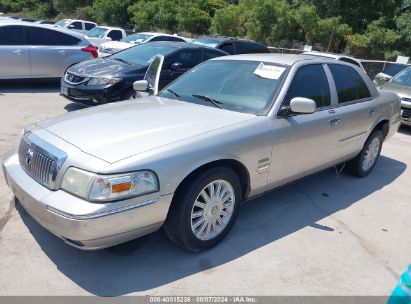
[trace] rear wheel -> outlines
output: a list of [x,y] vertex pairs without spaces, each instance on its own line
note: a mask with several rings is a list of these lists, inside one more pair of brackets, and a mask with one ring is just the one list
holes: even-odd
[[213,247],[225,237],[233,225],[238,213],[238,206],[241,200],[241,189],[240,182],[235,172],[228,168],[222,167],[210,169],[193,177],[181,190],[176,196],[164,226],[165,231],[169,238],[179,246],[190,251],[198,252]]
[[381,130],[376,130],[370,135],[365,144],[361,152],[352,160],[347,164],[350,172],[352,174],[359,177],[365,177],[371,172],[375,165],[380,155],[384,138],[383,134]]

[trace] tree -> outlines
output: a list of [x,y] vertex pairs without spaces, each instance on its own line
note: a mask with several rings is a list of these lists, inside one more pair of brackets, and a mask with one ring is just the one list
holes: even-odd
[[356,34],[347,37],[347,46],[346,51],[354,56],[361,58],[383,59],[391,59],[395,54],[399,54],[398,47],[401,37],[396,31],[387,27],[387,21],[383,17],[370,24],[364,34]]
[[243,5],[230,5],[225,8],[217,10],[212,21],[212,25],[210,29],[210,32],[226,36],[237,37],[245,36],[246,32],[245,24],[246,18],[245,9]]
[[91,5],[90,13],[95,20],[99,23],[126,27],[130,27],[130,20],[131,16],[127,9],[134,2],[131,0],[95,0],[92,6]]

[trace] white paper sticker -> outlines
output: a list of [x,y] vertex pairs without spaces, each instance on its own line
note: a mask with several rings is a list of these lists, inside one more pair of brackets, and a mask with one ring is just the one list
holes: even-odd
[[278,66],[270,65],[265,65],[264,63],[260,63],[254,72],[254,74],[263,78],[276,80],[280,78],[283,73],[286,69],[286,68]]

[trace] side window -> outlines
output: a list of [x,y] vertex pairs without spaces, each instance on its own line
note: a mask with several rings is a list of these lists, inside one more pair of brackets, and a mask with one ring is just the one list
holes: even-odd
[[235,54],[234,47],[233,43],[229,42],[230,43],[226,43],[221,46],[220,49],[228,53],[233,55]]
[[329,84],[323,67],[319,63],[314,65],[309,65],[301,67],[296,73],[289,88],[288,92],[283,102],[283,106],[288,106],[293,98],[298,97],[303,97],[312,99],[316,102],[317,108],[326,107],[331,105],[331,100]]
[[184,69],[189,69],[197,65],[202,62],[202,53],[201,49],[195,49],[191,50],[183,50],[178,52],[174,55],[172,57],[170,61],[171,63],[172,64],[176,62],[182,63]]
[[25,43],[25,32],[24,27],[20,26],[3,26],[5,27],[0,27],[0,45],[24,45]]
[[356,98],[361,99],[370,98],[371,96],[371,94],[366,84],[362,78],[358,73],[358,72],[353,69],[349,67],[346,67],[349,69],[352,76],[356,84],[358,97]]
[[170,36],[167,41],[183,42],[185,42],[183,39],[178,37],[174,37]]
[[155,36],[157,37],[153,37],[150,41],[150,42],[161,41],[168,41],[167,36]]
[[122,32],[118,30],[112,30],[112,32],[111,30],[107,36],[113,40],[113,41],[120,40],[122,37]]
[[76,45],[81,41],[77,38],[67,34],[52,30],[41,28],[33,27],[29,27],[29,45],[62,45],[60,46],[68,45]]
[[332,75],[334,79],[337,91],[339,103],[344,103],[372,96],[371,95],[367,87],[361,78],[355,70],[344,65],[340,65],[330,64],[329,67],[331,71]]
[[203,50],[203,59],[204,61],[207,60],[217,57],[224,55],[219,52],[214,51],[210,50]]
[[73,26],[71,27],[70,28],[78,30],[82,30],[82,23],[77,21],[75,22],[73,22],[69,25]]
[[96,25],[93,23],[86,22],[85,25],[85,29],[88,30],[89,30],[95,27]]

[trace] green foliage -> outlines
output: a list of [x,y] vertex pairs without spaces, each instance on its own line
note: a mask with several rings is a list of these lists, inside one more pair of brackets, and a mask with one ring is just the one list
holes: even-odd
[[347,38],[347,51],[348,53],[361,58],[387,59],[393,56],[393,50],[394,52],[400,41],[401,37],[395,30],[387,28],[386,25],[387,22],[383,17],[370,24],[364,34],[355,34]]
[[215,34],[250,38],[271,45],[281,47],[292,47],[296,45],[312,44],[315,49],[339,52],[347,52],[358,57],[367,58],[393,58],[399,54],[411,55],[411,0],[242,0],[236,1],[214,0],[56,0],[0,0],[0,11],[14,15],[22,15],[33,18],[44,19],[77,17],[83,19],[91,19],[101,24],[116,25],[135,29],[136,31],[159,30],[171,33],[184,32],[193,35]]
[[91,7],[89,12],[95,21],[100,24],[104,24],[120,26],[126,27],[130,26],[130,15],[127,9],[134,2],[131,0],[95,0]]
[[231,5],[224,8],[216,11],[214,17],[212,21],[212,25],[209,32],[213,33],[218,34],[226,36],[237,37],[245,36],[246,32],[245,26],[246,16],[244,6],[240,4],[241,5]]

